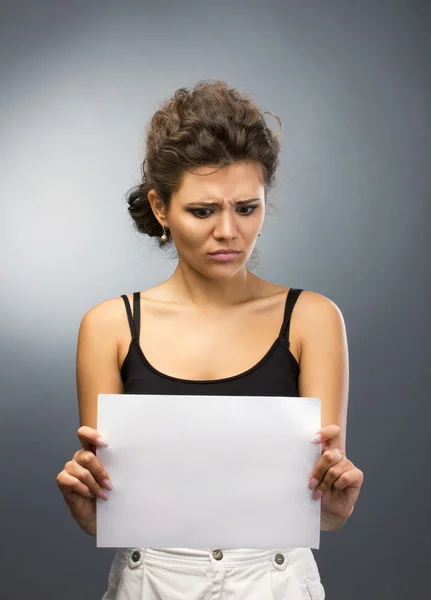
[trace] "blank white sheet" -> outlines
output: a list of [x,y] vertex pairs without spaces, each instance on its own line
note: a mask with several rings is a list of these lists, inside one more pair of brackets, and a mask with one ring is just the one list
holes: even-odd
[[321,426],[321,402],[319,398],[288,397],[155,395],[128,394],[98,394],[98,429],[109,444],[109,448],[97,448],[97,455],[111,477],[113,488],[107,501],[97,498],[97,547],[186,548],[208,549],[221,548],[275,548],[298,547],[319,548],[321,500],[315,501],[308,487],[310,475],[321,453],[321,444],[313,444],[309,440]]

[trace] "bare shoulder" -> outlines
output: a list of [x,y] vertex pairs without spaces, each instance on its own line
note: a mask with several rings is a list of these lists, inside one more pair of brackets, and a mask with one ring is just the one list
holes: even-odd
[[[113,334],[119,340],[124,334],[124,328],[127,324],[127,315],[123,298],[120,296],[111,298],[104,300],[90,308],[85,314],[82,320],[86,324],[90,324],[94,327],[105,331],[112,337]],[[142,298],[146,298],[154,300],[163,299],[163,283],[140,292]],[[128,298],[132,313],[133,313],[133,292],[122,294]]]
[[337,340],[342,340],[345,336],[345,326],[343,314],[337,304],[331,299],[317,292],[304,290],[300,295],[295,306],[294,315],[298,324],[299,338],[299,352],[301,356],[305,345],[314,343],[319,338],[328,342],[332,339]]
[[[336,303],[329,298],[317,292],[308,290],[303,290],[299,296],[294,308],[295,317],[305,325],[310,322],[314,327],[315,322],[314,319],[318,320],[336,318],[342,317],[340,310]],[[292,288],[276,284],[268,281],[260,280],[260,283],[263,296],[283,296]]]
[[123,324],[124,302],[121,296],[104,300],[90,308],[83,317],[82,322],[90,325],[102,331],[106,331],[108,334],[117,336],[119,329]]
[[335,302],[329,298],[315,291],[303,290],[298,299],[297,304],[298,304],[297,311],[311,319],[332,318],[341,316],[341,311]]

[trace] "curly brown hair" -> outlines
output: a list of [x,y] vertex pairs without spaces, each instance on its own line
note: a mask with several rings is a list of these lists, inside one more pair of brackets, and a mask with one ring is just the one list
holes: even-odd
[[[160,105],[146,128],[146,141],[147,153],[141,167],[142,181],[127,193],[128,208],[136,229],[141,233],[151,236],[161,236],[162,229],[153,212],[148,197],[148,192],[153,188],[164,204],[168,207],[173,192],[179,190],[184,173],[197,167],[212,165],[221,168],[242,161],[250,161],[259,165],[265,190],[265,197],[275,182],[275,173],[279,162],[280,142],[265,122],[264,115],[248,94],[229,87],[223,80],[201,80],[192,89],[178,88],[171,97]],[[277,116],[273,115],[281,123]]]

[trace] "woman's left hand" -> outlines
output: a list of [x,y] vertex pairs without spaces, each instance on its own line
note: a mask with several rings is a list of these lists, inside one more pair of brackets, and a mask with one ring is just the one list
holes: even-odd
[[315,432],[321,435],[321,440],[316,439],[315,443],[322,443],[322,453],[310,477],[309,489],[314,491],[313,496],[315,500],[322,498],[321,510],[328,515],[347,519],[351,515],[362,485],[364,476],[362,471],[355,467],[351,461],[347,459],[345,452],[336,447],[336,442],[340,435],[340,428],[336,425],[330,425]]

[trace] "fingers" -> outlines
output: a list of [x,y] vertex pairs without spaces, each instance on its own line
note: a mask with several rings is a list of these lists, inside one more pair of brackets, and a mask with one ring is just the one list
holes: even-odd
[[75,453],[71,461],[66,464],[63,470],[57,477],[57,483],[63,494],[70,494],[74,493],[84,496],[93,497],[98,496],[106,500],[109,498],[105,490],[111,491],[113,488],[108,474],[95,453],[95,447],[107,447],[108,443],[103,439],[103,435],[96,429],[86,426],[81,426],[77,432],[82,448]]
[[71,475],[64,469],[57,477],[57,484],[64,496],[69,495],[74,493],[83,496],[93,498],[94,496],[91,492],[88,486],[81,482],[78,478]]
[[343,478],[341,483],[342,487],[338,487],[337,489],[343,489],[346,480],[345,476],[348,471],[353,467],[352,463],[346,459],[342,459],[336,464],[329,468],[321,481],[318,485],[318,489],[322,491],[323,493],[335,486],[336,482]]
[[102,464],[99,458],[95,456],[92,452],[83,449],[76,452],[74,456],[74,460],[70,462],[68,470],[71,474],[80,473],[85,474],[85,479],[82,480],[86,483],[88,479],[92,484],[92,488],[97,492],[99,488],[105,488],[106,490],[113,491],[112,483],[108,474]]
[[109,486],[109,478],[106,472],[101,465],[92,465],[91,457],[96,458],[90,451],[83,451],[82,455],[76,460],[71,461],[66,465],[65,469],[68,475],[76,479],[78,483],[73,491],[77,491],[81,489],[87,497],[90,491],[92,497],[97,496],[105,500],[108,500],[109,495],[105,492],[112,486]]
[[353,468],[353,464],[347,458],[341,450],[336,448],[334,449],[325,451],[321,456],[316,465],[309,482],[309,490],[315,490],[313,498],[317,500],[322,496],[324,492],[331,488],[335,481],[347,470]]
[[97,496],[108,501],[108,495],[105,490],[111,491],[113,487],[109,476],[98,458],[94,455],[92,451],[82,449],[76,452],[72,460],[67,462],[63,470],[57,477],[57,483],[63,494],[69,494],[73,492],[82,496],[93,497]]
[[348,487],[354,489],[360,489],[362,485],[364,479],[364,475],[362,471],[352,465],[352,469],[346,471],[339,476],[337,480],[333,483],[333,487],[338,490],[346,489],[344,488]]
[[83,426],[78,429],[77,433],[80,441],[83,448],[87,450],[93,450],[94,447],[107,447],[108,444],[101,433],[95,429],[91,428],[87,426]]
[[314,436],[309,440],[315,443],[322,443],[322,441],[328,441],[339,436],[341,431],[340,427],[336,425],[329,425],[329,426],[319,429]]
[[338,441],[340,436],[341,430],[339,426],[335,425],[329,425],[329,426],[322,428],[316,432],[316,434],[311,438],[310,442],[317,444],[322,444],[323,450],[327,450],[334,446],[338,445]]

